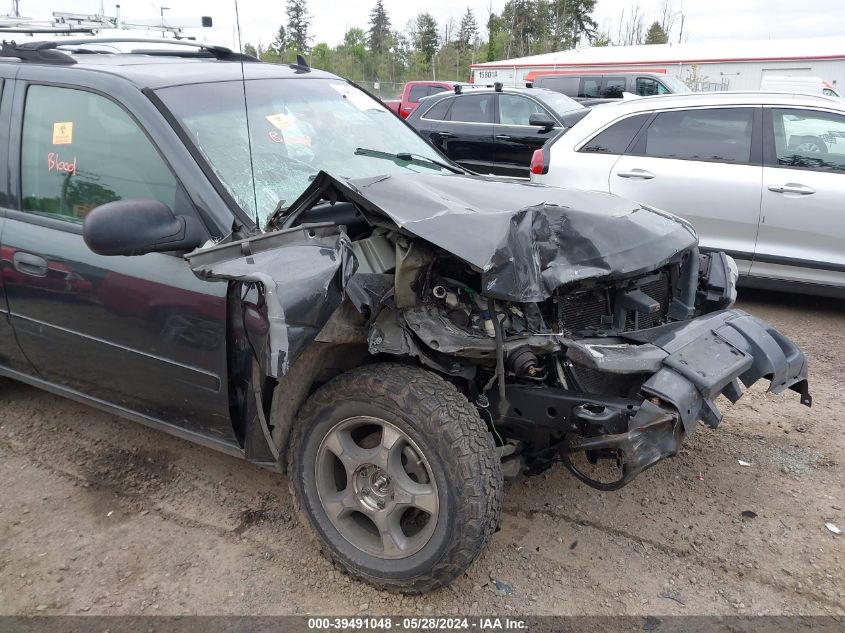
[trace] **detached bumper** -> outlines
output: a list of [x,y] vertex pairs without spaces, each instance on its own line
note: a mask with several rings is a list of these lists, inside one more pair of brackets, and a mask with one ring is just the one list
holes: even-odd
[[742,385],[749,387],[760,379],[770,380],[768,391],[778,394],[789,388],[800,394],[802,405],[811,406],[812,400],[808,389],[806,360],[802,351],[789,339],[765,321],[739,310],[733,309],[706,315],[692,321],[631,333],[625,337],[662,350],[666,355],[660,367],[643,386],[643,392],[673,406],[678,411],[686,433],[691,433],[699,419],[713,428],[721,422],[721,415],[713,400],[722,393],[733,403],[742,396]]
[[[557,429],[581,437],[558,448],[564,463],[579,479],[599,489],[610,490],[622,487],[643,471],[669,456],[677,454],[684,435],[691,434],[700,419],[711,427],[717,427],[722,417],[713,400],[722,393],[734,403],[741,397],[743,384],[748,387],[761,379],[770,380],[769,391],[776,393],[791,389],[799,393],[802,404],[809,406],[813,402],[808,390],[806,358],[795,344],[767,323],[740,310],[725,310],[692,320],[626,334],[623,339],[582,341],[568,350],[568,358],[595,371],[617,374],[651,374],[640,390],[647,398],[639,402],[617,398],[610,398],[541,387],[510,386],[507,393],[511,410],[502,417],[506,420],[515,412],[527,411],[534,425],[545,411],[562,411]],[[617,459],[621,453],[621,479],[608,483],[598,482],[576,468],[568,456],[583,451],[593,457]]]

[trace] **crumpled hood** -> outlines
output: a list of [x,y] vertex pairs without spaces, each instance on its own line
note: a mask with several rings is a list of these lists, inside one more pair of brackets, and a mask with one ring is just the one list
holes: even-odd
[[402,229],[456,256],[481,270],[483,293],[489,297],[520,302],[544,301],[560,286],[576,281],[600,277],[624,277],[654,270],[697,243],[697,236],[689,224],[676,217],[609,194],[570,190],[518,181],[476,176],[429,174],[398,175],[339,181],[322,171],[299,201],[312,200],[317,191],[333,185],[365,210],[386,216]]

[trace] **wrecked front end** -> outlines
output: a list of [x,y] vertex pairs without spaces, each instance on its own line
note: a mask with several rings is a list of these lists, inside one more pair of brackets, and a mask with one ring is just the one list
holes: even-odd
[[[298,201],[272,221],[272,233],[195,252],[188,257],[197,274],[249,285],[260,297],[248,305],[267,325],[250,335],[250,346],[277,391],[296,374],[307,347],[342,341],[364,351],[355,362],[391,359],[419,364],[451,380],[477,408],[497,441],[506,473],[538,472],[559,461],[585,483],[607,491],[626,485],[643,470],[674,454],[699,421],[715,428],[722,418],[713,401],[721,394],[736,402],[744,387],[766,378],[771,392],[793,389],[809,407],[805,356],[791,341],[762,320],[733,308],[737,267],[722,253],[700,254],[692,227],[673,216],[607,195],[465,176],[394,176],[347,182],[321,173]],[[265,433],[279,455],[288,425],[267,419]],[[296,412],[298,398],[288,398],[288,407]]]

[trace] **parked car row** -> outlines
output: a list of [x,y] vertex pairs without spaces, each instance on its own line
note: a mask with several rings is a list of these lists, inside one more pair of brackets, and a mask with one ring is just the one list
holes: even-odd
[[540,157],[544,164],[531,175],[534,182],[573,188],[605,191],[673,212],[693,223],[705,248],[726,251],[737,260],[744,284],[845,296],[845,106],[830,98],[772,93],[698,93],[647,98],[593,108],[569,130],[558,136]]
[[528,177],[529,164],[535,151],[588,111],[583,106],[569,97],[550,90],[504,88],[498,86],[493,88],[445,92],[425,99],[408,118],[408,122],[431,144],[452,160],[476,173]]
[[[558,92],[542,88],[504,88],[446,91],[425,99],[407,120],[428,142],[452,160],[477,173],[531,178],[534,182],[572,188],[606,191],[678,214],[695,224],[704,248],[726,251],[736,258],[743,284],[845,296],[845,223],[840,216],[845,192],[845,105],[839,99],[776,92],[671,94],[626,100],[618,99],[590,107]],[[633,74],[623,79],[642,86],[643,76]],[[552,77],[575,84],[586,77]],[[605,86],[617,76],[599,78]]]

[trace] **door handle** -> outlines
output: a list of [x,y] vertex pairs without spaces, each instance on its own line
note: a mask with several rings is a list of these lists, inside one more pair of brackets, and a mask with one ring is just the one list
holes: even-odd
[[21,273],[33,276],[42,277],[46,276],[48,271],[48,267],[46,259],[36,255],[20,251],[14,253],[13,258],[13,265],[16,270]]
[[510,140],[511,138],[511,136],[504,134],[500,134],[495,136],[495,139],[500,140]]
[[453,138],[455,134],[448,132],[438,132],[436,133],[439,137],[444,138]]
[[616,176],[623,178],[630,178],[647,180],[652,179],[656,176],[654,174],[646,170],[635,168],[628,171],[622,171],[616,172]]
[[790,193],[802,195],[807,195],[814,194],[815,190],[810,187],[804,185],[792,183],[788,183],[784,185],[773,185],[768,187],[769,190],[776,193]]

